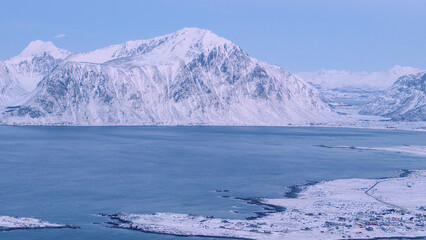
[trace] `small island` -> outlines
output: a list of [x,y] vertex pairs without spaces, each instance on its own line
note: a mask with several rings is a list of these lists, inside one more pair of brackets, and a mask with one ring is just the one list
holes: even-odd
[[54,228],[58,229],[59,228],[70,228],[74,229],[79,227],[72,225],[68,225],[62,224],[52,223],[38,219],[25,217],[0,216],[0,232],[3,231],[21,230],[24,229],[37,229]]

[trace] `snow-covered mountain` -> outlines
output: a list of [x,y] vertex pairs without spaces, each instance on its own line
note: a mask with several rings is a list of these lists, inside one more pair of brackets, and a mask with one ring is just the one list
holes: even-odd
[[399,77],[410,74],[414,74],[422,71],[421,69],[404,66],[399,66],[397,65],[387,71],[369,72],[355,72],[340,70],[321,70],[313,72],[301,72],[296,74],[319,89],[333,102],[336,104],[342,103],[352,105],[361,105],[371,101],[382,93],[386,89],[392,85]]
[[43,77],[50,73],[51,71],[61,63],[63,59],[70,55],[71,53],[65,50],[57,48],[50,42],[45,42],[38,40],[30,43],[19,55],[0,63],[0,109],[6,106],[19,104],[29,97]]
[[361,111],[360,114],[377,115],[391,118],[397,121],[426,121],[426,72],[420,72],[422,73],[408,75],[401,77],[388,89],[381,95],[372,102],[364,106]]
[[281,125],[296,123],[324,122],[336,116],[324,101],[317,90],[293,74],[278,67],[254,59],[233,43],[216,35],[210,31],[194,28],[185,28],[175,33],[147,40],[132,41],[81,54],[73,54],[60,50],[51,51],[52,47],[42,44],[45,54],[40,56],[36,48],[23,52],[19,58],[23,60],[26,55],[34,56],[31,60],[25,58],[26,63],[39,59],[50,59],[51,63],[43,65],[47,67],[37,72],[43,77],[29,98],[17,107],[9,109],[2,114],[2,122],[8,124],[59,124],[82,125],[188,125],[196,124],[209,125]]

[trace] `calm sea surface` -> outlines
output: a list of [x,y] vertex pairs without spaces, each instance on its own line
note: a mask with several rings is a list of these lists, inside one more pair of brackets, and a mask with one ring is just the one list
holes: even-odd
[[[138,239],[177,239],[178,237],[107,228],[104,224],[108,219],[96,215],[100,213],[116,213],[120,212],[139,213],[168,212],[200,214],[231,218],[246,218],[260,207],[247,205],[242,201],[221,197],[225,193],[217,193],[216,189],[227,189],[230,197],[281,197],[286,191],[286,186],[314,181],[344,178],[369,178],[397,176],[399,169],[426,169],[426,157],[388,152],[322,148],[316,145],[342,145],[374,147],[426,144],[426,133],[403,131],[347,129],[342,128],[214,127],[0,127],[0,215],[40,218],[51,222],[78,225],[81,229],[20,230],[0,233],[1,240],[41,239],[45,240]],[[235,214],[232,210],[240,212]]]

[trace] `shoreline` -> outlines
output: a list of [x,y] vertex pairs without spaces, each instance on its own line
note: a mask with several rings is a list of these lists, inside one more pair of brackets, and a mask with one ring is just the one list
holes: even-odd
[[[349,185],[371,183],[369,188],[362,190],[361,194],[365,194],[364,198],[367,205],[356,201],[354,206],[362,206],[372,210],[371,215],[378,219],[383,219],[381,210],[385,219],[390,218],[399,219],[401,212],[404,219],[410,216],[417,216],[416,221],[422,222],[420,226],[425,226],[421,216],[404,209],[395,210],[388,207],[386,202],[378,202],[371,197],[382,198],[378,196],[370,195],[369,190],[376,194],[382,186],[376,186],[380,183],[407,181],[405,180],[415,181],[417,177],[426,178],[426,171],[420,170],[413,171],[401,169],[397,177],[388,177],[377,179],[341,179],[317,182],[317,183],[310,182],[303,184],[290,186],[285,198],[281,199],[246,198],[234,198],[250,204],[266,206],[279,211],[263,212],[255,217],[244,220],[233,220],[182,214],[165,213],[145,214],[132,214],[122,213],[110,215],[103,215],[119,222],[108,223],[118,228],[136,230],[144,232],[182,236],[226,238],[237,239],[279,239],[285,237],[289,239],[297,239],[304,236],[311,236],[317,228],[322,229],[318,239],[421,239],[426,237],[426,233],[417,235],[425,230],[411,233],[410,221],[402,224],[407,224],[407,229],[403,230],[396,226],[390,225],[384,228],[397,229],[415,235],[411,236],[396,234],[392,236],[387,233],[382,236],[377,236],[382,230],[376,229],[379,233],[375,233],[371,227],[360,228],[361,232],[367,230],[366,234],[372,235],[355,237],[351,236],[358,232],[349,229],[354,228],[351,223],[351,214],[343,209],[344,217],[339,216],[329,211],[328,206],[323,214],[313,209],[308,208],[304,209],[311,200],[317,198],[322,199],[321,194],[317,196],[313,189],[320,189],[328,185],[333,186],[338,183],[341,189],[345,189],[347,181]],[[293,229],[286,230],[285,226],[298,221],[306,221],[306,227],[299,230]],[[280,218],[292,215],[297,220],[283,221],[284,228],[277,226]],[[323,221],[327,220],[324,225],[312,222],[311,218]],[[339,204],[340,200],[331,198],[330,203]],[[329,229],[328,225],[337,227],[329,233],[325,233]],[[349,212],[356,213],[359,209],[350,207]],[[336,232],[343,231],[340,236],[336,236]],[[209,229],[204,235],[202,229]],[[309,192],[314,195],[307,198]],[[342,230],[337,230],[338,226],[342,226]],[[299,205],[300,210],[293,207]],[[387,226],[386,222],[376,224],[383,224]],[[426,219],[426,210],[423,217]],[[302,201],[300,206],[297,201]],[[395,208],[398,209],[397,205],[393,204]],[[313,224],[311,228],[309,222]]]
[[366,127],[361,126],[343,125],[323,125],[319,124],[311,125],[298,125],[294,124],[288,125],[195,125],[163,125],[159,124],[155,125],[97,125],[79,125],[57,124],[47,124],[43,125],[33,124],[1,124],[0,122],[0,127],[29,127],[52,128],[56,127],[77,128],[116,128],[156,128],[182,128],[205,127],[207,128],[212,127],[235,128],[255,127],[258,128],[334,128],[338,129],[345,128],[351,129],[370,130],[398,131],[416,132],[421,133],[426,132],[426,126],[419,128],[397,128],[368,126]]

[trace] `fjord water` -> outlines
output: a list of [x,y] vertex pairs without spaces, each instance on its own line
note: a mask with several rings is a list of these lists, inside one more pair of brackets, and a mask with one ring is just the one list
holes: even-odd
[[[52,222],[77,225],[82,229],[20,230],[0,233],[1,240],[41,239],[45,240],[56,239],[174,239],[178,237],[107,228],[104,224],[108,219],[95,215],[99,213],[109,214],[121,212],[138,213],[169,212],[198,214],[232,218],[242,218],[252,215],[252,211],[259,211],[260,207],[248,205],[241,201],[220,196],[227,195],[234,197],[282,197],[287,186],[315,181],[343,178],[372,178],[397,176],[399,169],[426,169],[426,157],[389,152],[323,148],[317,145],[340,145],[370,147],[386,147],[406,145],[425,145],[426,133],[405,131],[337,128],[287,127],[8,127],[0,127],[0,215],[38,218]],[[215,192],[226,189],[231,192]]]

